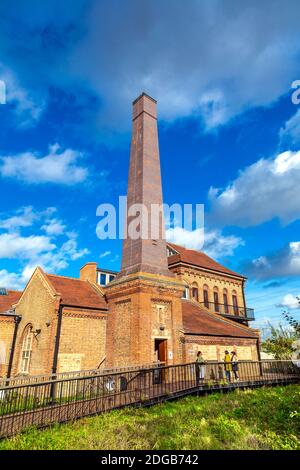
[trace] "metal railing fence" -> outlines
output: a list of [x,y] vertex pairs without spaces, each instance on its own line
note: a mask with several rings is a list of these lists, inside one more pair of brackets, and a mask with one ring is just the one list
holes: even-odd
[[255,320],[254,309],[246,307],[246,308],[235,305],[224,304],[217,302],[211,302],[207,301],[207,302],[204,301],[199,303],[204,306],[213,312],[229,318],[233,318],[237,319],[250,321]]
[[113,372],[121,372],[128,371],[151,368],[158,366],[162,363],[154,363],[150,364],[140,365],[127,366],[111,368],[100,368],[85,370],[74,371],[66,372],[62,372],[54,374],[31,375],[25,374],[19,374],[9,378],[4,377],[0,377],[0,389],[5,386],[15,386],[24,384],[46,382],[50,380],[63,379],[73,378],[77,378],[85,376],[100,375],[107,374]]
[[31,382],[0,387],[0,437],[5,437],[13,435],[31,426],[43,427],[58,422],[65,422],[86,416],[93,415],[113,409],[131,405],[140,406],[153,403],[199,391],[266,385],[294,383],[300,381],[300,368],[291,361],[244,361],[238,363],[237,371],[232,370],[232,366],[228,367],[222,362],[206,363],[202,365],[191,363],[168,366],[164,365],[145,368],[109,372],[64,378],[60,377],[36,382]]

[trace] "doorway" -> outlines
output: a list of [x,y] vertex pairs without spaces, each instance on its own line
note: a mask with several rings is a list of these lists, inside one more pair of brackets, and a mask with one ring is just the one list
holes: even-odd
[[167,340],[165,339],[155,339],[155,355],[157,359],[157,361],[167,363]]

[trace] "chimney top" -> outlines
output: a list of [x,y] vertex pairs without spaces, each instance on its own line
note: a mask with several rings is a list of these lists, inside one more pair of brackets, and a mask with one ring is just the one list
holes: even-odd
[[156,107],[157,103],[156,100],[155,100],[144,92],[137,98],[137,99],[133,101],[133,105],[132,116],[133,120],[134,120],[140,115],[143,113],[147,114],[156,120],[157,118],[157,111]]
[[133,101],[132,105],[133,104],[134,105],[136,103],[143,97],[145,96],[146,97],[151,100],[155,103],[157,103],[157,101],[149,95],[147,93],[143,92]]

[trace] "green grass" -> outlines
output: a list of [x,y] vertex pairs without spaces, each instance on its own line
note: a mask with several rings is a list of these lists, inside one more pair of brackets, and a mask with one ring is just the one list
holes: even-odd
[[263,388],[241,391],[237,390],[228,394],[216,393],[207,396],[189,397],[148,408],[129,408],[79,420],[73,423],[59,425],[43,430],[32,429],[23,434],[0,441],[0,449],[146,449],[178,450],[191,449],[280,449],[293,450],[300,449],[300,385],[291,385],[284,387]]

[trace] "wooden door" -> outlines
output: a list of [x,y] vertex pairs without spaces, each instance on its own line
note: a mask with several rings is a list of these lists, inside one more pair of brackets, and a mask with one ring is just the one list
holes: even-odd
[[160,340],[158,346],[158,358],[160,362],[168,363],[167,362],[167,340]]

